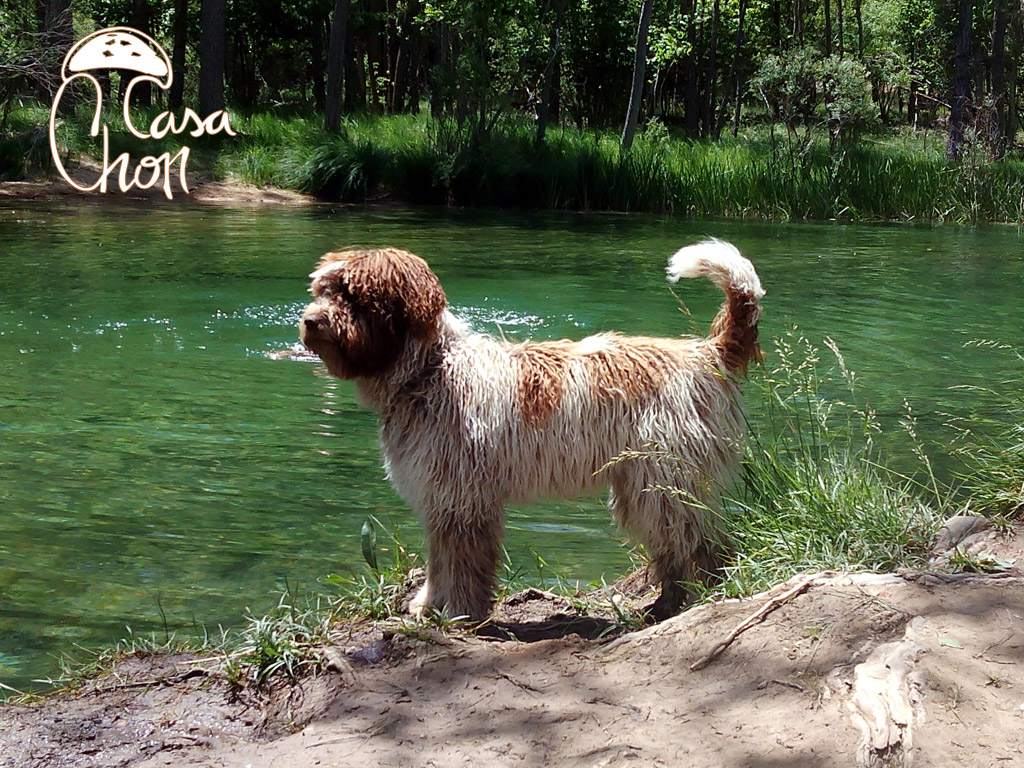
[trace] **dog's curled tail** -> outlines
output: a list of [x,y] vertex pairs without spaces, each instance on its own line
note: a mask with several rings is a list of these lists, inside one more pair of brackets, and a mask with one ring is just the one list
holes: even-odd
[[711,337],[718,349],[723,367],[729,372],[745,372],[750,360],[761,361],[757,325],[760,313],[759,299],[765,294],[753,265],[730,243],[712,238],[697,244],[682,248],[671,257],[667,269],[668,279],[675,283],[681,278],[707,277],[725,292],[726,300],[712,325]]

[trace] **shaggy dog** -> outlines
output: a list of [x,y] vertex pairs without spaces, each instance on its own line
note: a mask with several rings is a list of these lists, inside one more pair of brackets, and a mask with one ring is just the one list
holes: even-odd
[[713,239],[679,250],[669,261],[668,278],[708,276],[727,297],[706,340],[634,337],[605,333],[583,339],[514,343],[471,332],[448,311],[442,285],[423,259],[397,248],[355,249],[326,254],[310,277],[313,299],[300,320],[300,337],[336,377],[354,381],[359,402],[377,412],[386,471],[397,490],[424,521],[428,538],[427,582],[413,602],[414,612],[428,607],[478,621],[490,614],[503,534],[505,502],[570,497],[610,486],[609,506],[617,523],[645,547],[662,594],[649,609],[658,620],[676,613],[687,599],[686,585],[718,570],[723,552],[716,511],[720,490],[730,481],[738,464],[738,441],[743,432],[737,378],[760,353],[757,341],[758,301],[764,293],[754,268],[732,245]]

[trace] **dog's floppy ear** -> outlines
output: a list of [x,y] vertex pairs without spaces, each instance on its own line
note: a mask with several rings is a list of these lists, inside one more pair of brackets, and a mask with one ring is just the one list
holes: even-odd
[[423,259],[409,252],[397,249],[385,248],[358,252],[348,259],[345,268],[347,289],[352,303],[362,311],[373,315],[399,338],[407,335],[429,344],[436,339],[439,329],[438,320],[447,303],[440,282]]

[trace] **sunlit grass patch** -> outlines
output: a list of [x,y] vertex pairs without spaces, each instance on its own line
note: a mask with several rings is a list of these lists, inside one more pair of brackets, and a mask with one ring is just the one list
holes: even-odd
[[275,676],[292,678],[321,669],[326,660],[322,649],[328,644],[335,615],[331,605],[320,597],[301,607],[293,594],[284,593],[276,607],[264,616],[246,616],[246,626],[235,635],[229,635],[223,652],[222,673],[228,681],[236,685],[250,685],[260,690]]
[[[339,590],[339,597],[334,607],[339,616],[350,619],[363,619],[384,620],[397,617],[401,611],[401,601],[407,591],[407,581],[414,570],[422,565],[418,554],[410,551],[402,540],[400,530],[396,527],[389,530],[376,517],[370,517],[364,522],[361,532],[361,547],[364,563],[356,567],[354,575],[333,574],[327,577],[327,582]],[[384,542],[378,544],[378,530],[383,534]]]
[[990,354],[1001,356],[1005,361],[1006,378],[987,387],[970,387],[978,401],[970,416],[954,419],[951,424],[959,435],[953,444],[954,453],[964,463],[961,476],[969,510],[1000,518],[1024,518],[1024,355],[1015,346],[988,341],[973,341],[970,345],[985,347]]
[[[920,477],[912,478],[892,472],[878,447],[879,423],[870,409],[858,403],[854,373],[848,369],[836,344],[826,340],[833,377],[822,372],[822,352],[801,336],[792,333],[780,338],[763,371],[754,372],[746,389],[757,410],[746,449],[741,487],[728,498],[725,526],[735,548],[734,559],[726,568],[724,581],[710,594],[736,596],[761,591],[800,572],[824,570],[855,571],[885,571],[924,564],[931,541],[950,505],[946,490],[937,482],[924,452],[919,446]],[[902,426],[913,434],[912,413]]]

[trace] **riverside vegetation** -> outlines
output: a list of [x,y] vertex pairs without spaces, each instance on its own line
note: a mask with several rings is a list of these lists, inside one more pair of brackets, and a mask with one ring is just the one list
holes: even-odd
[[[822,350],[794,328],[774,345],[768,366],[753,371],[745,392],[751,410],[751,436],[746,443],[741,481],[726,499],[724,527],[735,548],[720,582],[697,586],[701,602],[755,594],[796,574],[828,570],[855,572],[925,567],[931,543],[943,520],[954,514],[987,515],[997,528],[1008,530],[1024,512],[1024,397],[978,390],[979,414],[949,423],[952,438],[940,448],[956,458],[959,468],[949,483],[938,480],[930,456],[940,447],[920,442],[909,406],[897,424],[884,426],[858,396],[855,377],[835,343],[826,338]],[[391,632],[420,637],[451,627],[450,617],[409,618],[401,613],[402,598],[409,596],[410,576],[423,560],[404,545],[399,531],[386,531],[376,519],[367,519],[362,532],[363,574],[325,577],[336,590],[335,597],[311,596],[290,588],[266,616],[249,615],[241,630],[198,631],[188,639],[166,631],[145,636],[131,634],[116,646],[66,661],[60,678],[43,681],[66,689],[94,676],[128,653],[197,652],[232,684],[259,691],[277,677],[296,678],[329,665],[325,650],[340,630],[370,622]],[[639,609],[604,582],[581,586],[552,574],[541,556],[535,554],[536,574],[506,565],[499,589],[499,599],[528,587],[541,587],[564,596],[579,616],[598,615],[608,620],[610,633],[636,629],[644,623]],[[917,472],[896,471],[878,443],[886,428],[908,431]],[[1024,357],[1010,348],[990,345],[994,354],[1005,355],[1013,385],[1005,391],[1019,393]],[[949,559],[950,569],[984,571],[1006,567],[1003,563],[963,555]],[[1,685],[19,700],[32,697]],[[632,559],[641,566],[644,553],[637,551]],[[982,414],[1000,410],[998,421]]]
[[[237,138],[214,137],[192,142],[194,157],[189,167],[205,177],[298,190],[328,200],[359,203],[384,200],[411,204],[532,208],[562,210],[664,212],[692,216],[728,216],[779,219],[914,220],[959,222],[1024,221],[1024,161],[1010,157],[994,163],[980,141],[968,140],[964,154],[958,161],[947,160],[942,133],[902,129],[832,146],[825,136],[788,134],[769,125],[750,126],[737,137],[716,141],[679,139],[657,120],[648,124],[629,151],[621,152],[615,133],[565,128],[550,130],[544,143],[536,143],[531,125],[511,119],[496,124],[486,135],[425,115],[367,116],[346,119],[338,132],[326,132],[315,117],[260,113],[231,116]],[[46,122],[42,107],[28,107],[11,115],[17,139],[0,140],[0,175],[13,178],[50,164],[45,135],[31,128]],[[58,133],[69,156],[97,156],[99,148],[89,136],[86,117],[63,123]],[[111,153],[176,152],[181,140],[140,141],[123,130],[111,135]]]

